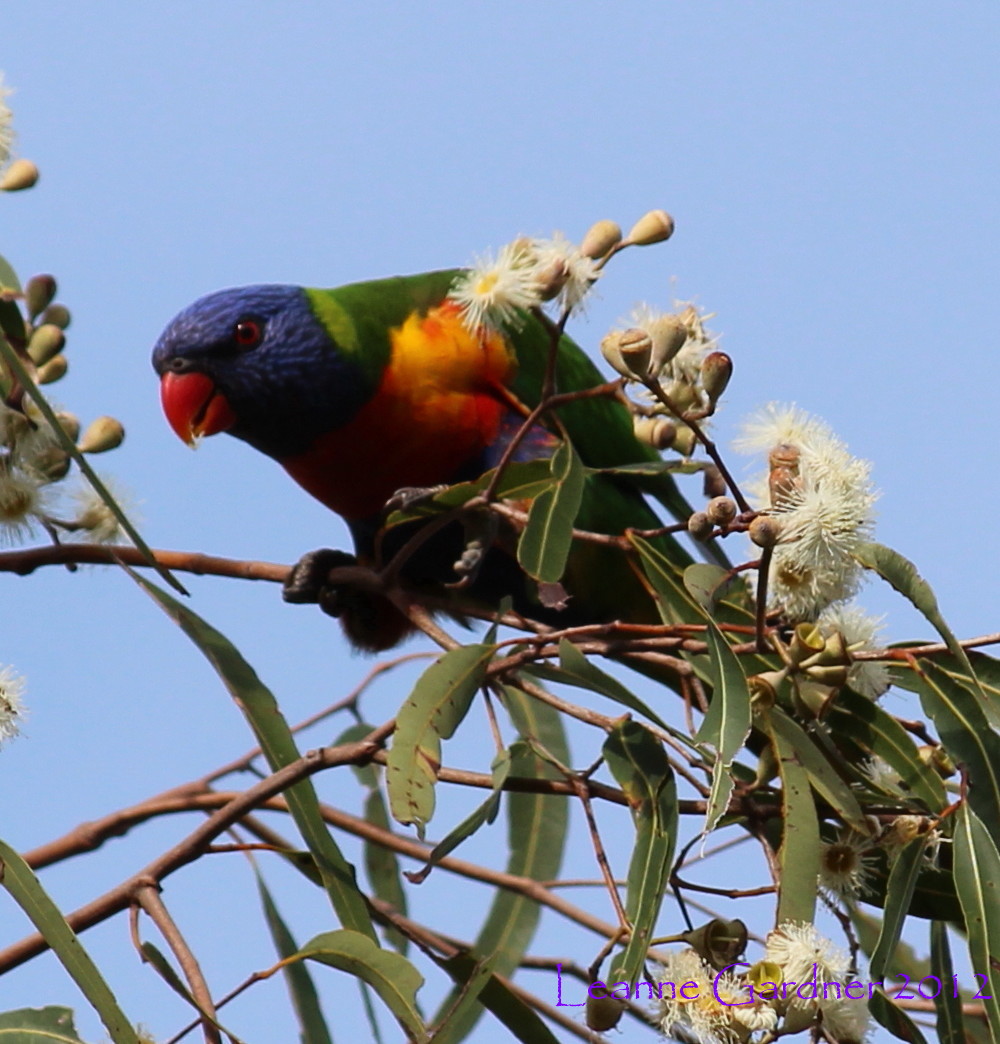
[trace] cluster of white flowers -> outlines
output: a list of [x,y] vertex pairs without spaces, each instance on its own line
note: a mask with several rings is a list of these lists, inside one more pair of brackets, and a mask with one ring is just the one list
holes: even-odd
[[25,714],[22,696],[25,686],[24,678],[16,673],[12,667],[3,665],[0,669],[0,744],[17,735]]
[[656,1014],[662,1034],[706,1044],[747,1044],[753,1034],[794,1033],[820,1023],[829,1036],[846,1044],[861,1044],[868,1030],[867,988],[852,978],[848,957],[809,923],[784,923],[767,936],[764,958],[741,975],[729,968],[717,973],[691,948],[672,953],[662,967],[660,993]]
[[497,253],[482,256],[457,278],[448,296],[459,306],[465,324],[471,331],[515,329],[522,323],[524,312],[554,299],[565,312],[577,311],[601,274],[599,262],[585,253],[559,232],[547,239],[522,237],[502,247]]
[[780,521],[781,534],[773,555],[769,580],[770,608],[779,609],[789,621],[812,620],[831,605],[849,600],[859,588],[863,572],[851,553],[871,535],[876,494],[870,479],[870,463],[850,455],[846,447],[824,422],[794,407],[771,403],[746,424],[743,437],[735,443],[741,452],[769,454],[770,472],[755,485],[759,508]]
[[[813,924],[788,922],[780,925],[767,936],[765,960],[780,967],[780,983],[799,983],[799,988],[785,990],[789,997],[781,1001],[784,1028],[791,1031],[813,1024],[820,1018],[825,1032],[833,1039],[846,1044],[860,1044],[867,1034],[869,1023],[867,992],[863,984],[849,978],[852,973],[847,955],[838,947],[820,934]],[[803,997],[801,987],[815,980],[816,988],[805,991],[812,996]],[[844,986],[853,986],[850,996]]]
[[0,171],[6,166],[10,159],[14,136],[12,112],[6,104],[5,99],[11,93],[10,89],[4,86],[2,73],[0,73]]

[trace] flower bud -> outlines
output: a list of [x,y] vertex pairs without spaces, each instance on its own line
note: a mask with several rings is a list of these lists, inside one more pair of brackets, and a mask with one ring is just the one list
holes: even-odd
[[10,164],[0,180],[0,191],[17,191],[30,188],[39,180],[39,170],[34,163],[25,159],[19,159]]
[[622,239],[622,231],[618,224],[610,220],[601,220],[592,225],[584,237],[579,250],[584,256],[597,260],[606,256]]
[[703,494],[707,499],[711,499],[715,497],[725,495],[728,488],[726,482],[717,466],[713,464],[708,464],[703,471]]
[[51,323],[45,323],[35,328],[31,334],[28,346],[28,354],[36,366],[41,366],[60,353],[65,345],[66,338],[62,328]]
[[769,453],[769,468],[768,483],[770,503],[773,508],[784,508],[791,507],[795,499],[794,495],[801,487],[799,465],[801,453],[797,446],[789,444],[781,444]]
[[48,446],[32,456],[31,461],[32,468],[43,476],[47,482],[57,482],[66,476],[71,466],[71,456],[58,446]]
[[693,430],[688,425],[679,425],[671,447],[682,456],[687,457],[691,456],[695,448],[697,440]]
[[82,453],[99,453],[114,449],[122,443],[125,434],[124,429],[120,422],[111,416],[102,416],[93,421],[85,431],[77,447]]
[[704,358],[701,365],[701,371],[702,385],[711,405],[714,407],[725,390],[731,378],[733,370],[732,360],[727,354],[720,351],[713,351]]
[[68,361],[64,355],[58,354],[36,369],[35,380],[37,384],[42,385],[54,383],[64,377],[68,370]]
[[34,320],[54,299],[57,288],[56,279],[50,274],[39,274],[30,278],[25,287],[24,296],[30,319]]
[[687,528],[689,533],[695,540],[702,541],[706,540],[711,534],[714,528],[712,523],[708,516],[705,512],[695,512],[687,519]]
[[748,530],[749,537],[754,544],[763,548],[769,548],[775,546],[780,538],[781,530],[781,524],[777,519],[764,515],[758,515],[750,524]]
[[631,245],[640,246],[651,245],[669,239],[674,230],[674,222],[671,216],[665,211],[661,209],[649,211],[635,223],[628,235],[627,242]]
[[75,442],[79,436],[80,430],[80,421],[74,414],[63,411],[57,411],[55,415],[58,421],[60,426],[69,438],[71,440]]
[[706,506],[706,513],[708,517],[715,525],[726,526],[736,517],[737,511],[735,503],[727,496],[719,496],[712,499]]
[[540,300],[545,301],[553,300],[565,286],[569,273],[566,263],[560,258],[556,258],[549,264],[535,274],[535,278]]
[[641,379],[645,377],[649,368],[652,345],[649,335],[643,330],[633,328],[623,331],[612,331],[601,341],[601,351],[607,362],[621,375],[633,379]]
[[687,341],[689,332],[688,328],[680,316],[672,313],[658,317],[645,327],[652,340],[653,347],[652,351],[651,372],[657,376],[667,363],[674,358]]
[[662,451],[669,448],[672,444],[677,432],[676,425],[670,420],[664,417],[636,417],[633,422],[634,434],[639,441],[656,449]]
[[41,322],[44,324],[53,324],[65,330],[69,326],[71,319],[69,311],[64,305],[57,303],[49,305],[41,315]]
[[585,1020],[588,1028],[597,1032],[604,1032],[615,1028],[618,1024],[625,1009],[625,1004],[623,1000],[610,996],[595,998],[588,991],[585,1010]]

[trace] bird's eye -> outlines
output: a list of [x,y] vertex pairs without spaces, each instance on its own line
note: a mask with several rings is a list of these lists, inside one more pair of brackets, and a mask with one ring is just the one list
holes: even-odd
[[263,336],[261,323],[254,319],[243,319],[235,324],[233,331],[233,340],[238,347],[245,350],[253,348],[260,344]]

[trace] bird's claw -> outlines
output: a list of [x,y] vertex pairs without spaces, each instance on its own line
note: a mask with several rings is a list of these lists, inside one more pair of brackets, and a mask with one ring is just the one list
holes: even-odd
[[323,548],[305,554],[293,567],[283,586],[283,601],[295,604],[318,604],[328,615],[339,616],[338,597],[338,588],[328,583],[328,575],[332,569],[345,566],[353,566],[357,564],[356,558],[348,553],[327,548]]
[[384,510],[386,514],[399,510],[405,510],[418,505],[432,498],[449,487],[443,483],[435,486],[425,487],[405,487],[397,490],[386,502]]

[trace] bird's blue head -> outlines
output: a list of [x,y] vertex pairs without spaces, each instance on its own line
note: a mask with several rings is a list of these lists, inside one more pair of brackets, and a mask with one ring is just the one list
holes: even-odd
[[227,431],[279,460],[305,451],[318,435],[349,422],[368,396],[354,364],[345,357],[315,314],[304,288],[284,285],[255,285],[218,291],[201,298],[178,314],[162,333],[152,353],[152,363],[161,380],[161,399],[168,421],[180,437],[191,444],[201,436]]

